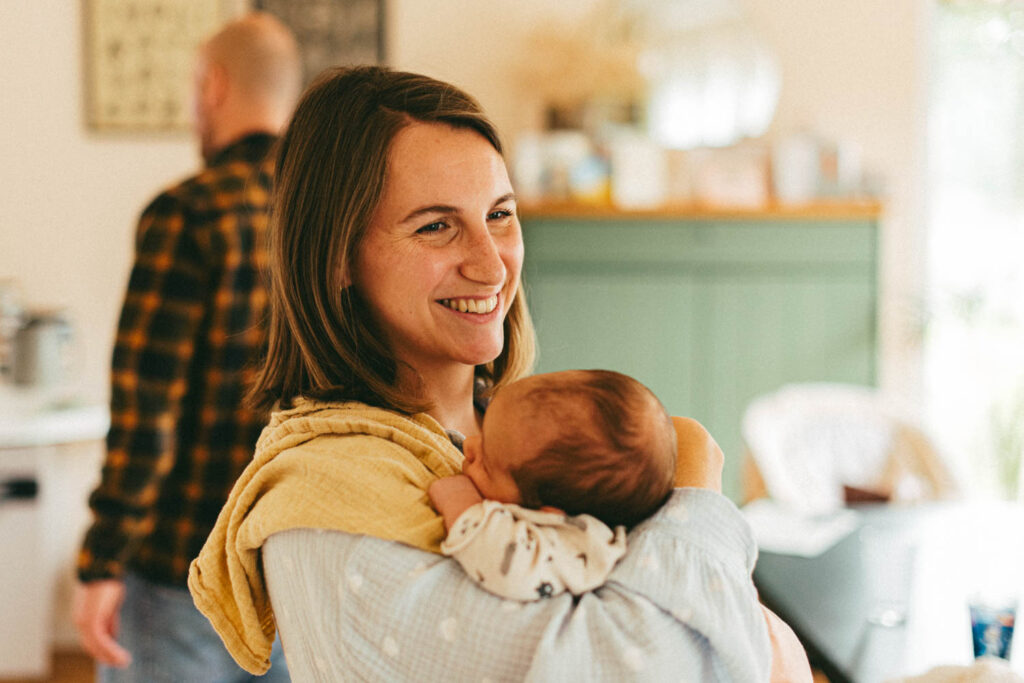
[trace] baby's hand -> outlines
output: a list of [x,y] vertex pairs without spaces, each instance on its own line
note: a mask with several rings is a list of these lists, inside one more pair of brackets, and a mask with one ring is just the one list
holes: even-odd
[[450,529],[455,520],[467,509],[473,505],[482,502],[483,498],[469,477],[461,474],[438,479],[428,487],[428,494],[436,510],[442,515],[446,529]]

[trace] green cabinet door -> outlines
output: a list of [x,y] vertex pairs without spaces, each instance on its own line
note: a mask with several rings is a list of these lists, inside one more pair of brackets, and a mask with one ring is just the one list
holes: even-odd
[[695,406],[693,391],[693,282],[685,273],[652,276],[636,268],[600,263],[589,267],[565,265],[555,271],[528,272],[527,296],[538,331],[538,372],[575,368],[596,368],[613,369],[633,376],[651,388],[673,414],[689,414]]
[[740,426],[744,409],[753,398],[790,382],[835,381],[870,385],[875,383],[874,332],[874,289],[869,278],[793,267],[792,272],[749,276],[727,275],[709,278],[700,292],[705,335],[701,342],[702,360],[697,369],[697,384],[708,388],[693,415],[713,434],[726,455],[723,490],[736,499],[740,493],[740,464],[743,454]]
[[757,395],[795,381],[840,381],[874,385],[876,360],[876,222],[872,219],[650,220],[550,218],[524,221],[526,290],[539,341],[538,371],[578,368],[608,368],[631,374],[654,390],[672,414],[692,416],[705,424],[725,451],[724,492],[737,500],[742,447],[740,424],[745,406]]

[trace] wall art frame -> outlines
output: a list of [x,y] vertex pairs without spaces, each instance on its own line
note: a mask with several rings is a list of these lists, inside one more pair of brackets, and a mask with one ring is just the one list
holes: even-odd
[[295,33],[302,54],[305,80],[307,85],[322,71],[327,67],[385,63],[387,55],[385,39],[385,0],[252,0],[252,7],[275,15]]
[[91,129],[99,131],[149,132],[189,130],[192,119],[192,83],[197,50],[201,42],[226,21],[245,7],[239,0],[82,0],[86,124]]
[[295,33],[301,51],[306,84],[310,83],[320,71],[330,66],[385,63],[385,0],[82,0],[83,32],[85,117],[87,128],[102,132],[148,132],[189,131],[192,121],[192,88],[196,55],[199,44],[225,22],[248,9],[261,10],[275,15]]

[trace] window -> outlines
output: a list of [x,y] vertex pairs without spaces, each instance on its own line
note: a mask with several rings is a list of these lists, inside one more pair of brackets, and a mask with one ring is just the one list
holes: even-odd
[[972,0],[963,2],[938,1],[934,15],[929,127],[929,275],[925,380],[929,418],[936,436],[975,489],[1015,498],[1023,494],[1021,464],[1024,447],[1024,2]]

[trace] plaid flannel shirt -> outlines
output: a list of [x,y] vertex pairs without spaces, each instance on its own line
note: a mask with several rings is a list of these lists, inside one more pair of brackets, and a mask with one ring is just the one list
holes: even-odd
[[126,567],[152,581],[185,587],[189,562],[199,553],[236,478],[248,463],[267,415],[246,410],[242,400],[255,374],[264,343],[267,294],[263,277],[273,162],[270,153],[275,137],[254,133],[220,151],[202,172],[158,196],[144,211],[139,222],[133,266],[117,332],[112,369],[111,423],[101,481],[88,500],[94,516],[79,555],[78,576],[83,581],[120,577]]

